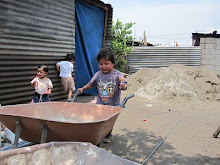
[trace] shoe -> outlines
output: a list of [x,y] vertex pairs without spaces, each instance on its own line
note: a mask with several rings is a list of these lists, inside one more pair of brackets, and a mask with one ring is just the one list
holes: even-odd
[[68,100],[66,101],[71,102],[72,100],[72,98],[70,97],[66,99]]
[[102,141],[104,143],[111,143],[113,139],[113,137],[111,133],[109,136],[104,138]]

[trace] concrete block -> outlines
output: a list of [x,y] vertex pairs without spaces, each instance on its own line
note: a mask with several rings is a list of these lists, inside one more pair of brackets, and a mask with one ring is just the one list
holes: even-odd
[[218,46],[219,44],[220,46],[220,38],[216,38]]
[[207,58],[207,59],[214,60],[216,59],[216,55],[214,54],[210,54]]
[[210,59],[209,62],[209,64],[213,65],[217,66],[215,65],[220,65],[220,60],[212,59]]
[[215,57],[216,60],[219,61],[220,61],[220,54],[217,54]]
[[216,43],[214,44],[213,45],[213,49],[217,49],[217,43]]
[[205,38],[204,43],[207,44],[218,44],[218,42],[219,38]]
[[201,59],[207,60],[211,58],[210,57],[209,58],[210,54],[201,54]]
[[201,65],[209,65],[210,61],[209,63],[209,60],[207,60],[201,59]]
[[200,38],[200,44],[205,44],[205,38]]
[[220,49],[212,49],[210,52],[210,54],[220,55]]
[[220,45],[220,38],[201,38],[200,40],[200,44],[201,48],[211,48],[218,49]]
[[204,45],[206,46],[203,48],[208,49],[216,49],[217,45],[215,44],[208,43]]
[[215,56],[216,57],[220,55],[220,50],[214,49],[215,50],[211,50],[210,54],[211,56]]
[[219,50],[220,50],[220,43],[217,43],[217,45],[216,49]]
[[206,59],[206,54],[202,53],[201,54],[201,59]]
[[209,55],[211,53],[211,49],[202,49],[201,52],[201,54]]
[[[204,38],[204,43],[207,44],[211,44],[212,42],[212,38]],[[201,39],[200,40],[201,42]]]
[[204,66],[213,71],[215,71],[215,66],[213,65],[204,65]]
[[201,49],[205,49],[205,38],[200,38],[200,45]]
[[217,38],[212,38],[211,43],[213,44],[217,44]]
[[204,49],[205,49],[205,44],[201,44],[200,42],[200,46],[201,50]]

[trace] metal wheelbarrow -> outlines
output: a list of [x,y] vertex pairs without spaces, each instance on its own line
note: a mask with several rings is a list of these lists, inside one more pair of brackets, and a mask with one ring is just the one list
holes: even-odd
[[23,147],[23,148],[0,152],[1,165],[22,164],[29,164],[34,165],[32,164],[43,165],[65,165],[63,164],[74,165],[78,164],[85,165],[113,165],[111,164],[118,165],[138,165],[138,163],[119,157],[89,143],[75,142],[49,142],[51,143],[46,143],[32,146],[28,147]]
[[114,106],[109,106],[103,105],[82,103],[68,102],[48,102],[32,104],[25,104],[5,106],[0,106],[0,121],[8,128],[15,133],[15,137],[14,148],[17,148],[18,142],[19,137],[27,141],[34,143],[42,143],[54,141],[70,141],[85,142],[89,142],[95,145],[99,145],[102,140],[113,128],[115,122],[117,118],[122,111],[124,106],[129,98],[135,96],[132,94],[125,97],[120,107]]

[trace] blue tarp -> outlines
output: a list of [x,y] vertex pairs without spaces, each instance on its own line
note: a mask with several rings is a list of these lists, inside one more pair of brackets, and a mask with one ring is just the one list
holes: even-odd
[[[75,16],[76,28],[75,41],[76,45],[75,54],[75,66],[76,64],[75,81],[76,89],[85,86],[92,77],[99,69],[98,67],[98,63],[96,58],[99,51],[102,47],[103,36],[104,28],[104,22],[105,12],[103,9],[97,8],[84,2],[80,0],[76,0],[76,18]],[[82,93],[89,94],[93,94],[93,95],[97,94],[97,92],[95,88],[90,88],[92,89],[86,90]]]

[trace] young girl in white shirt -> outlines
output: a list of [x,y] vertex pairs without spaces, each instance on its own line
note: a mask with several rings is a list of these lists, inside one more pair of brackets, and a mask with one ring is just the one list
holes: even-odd
[[33,103],[44,102],[48,102],[50,101],[49,96],[51,94],[51,90],[53,87],[51,80],[48,77],[47,79],[48,71],[48,67],[45,65],[40,65],[37,70],[37,75],[31,82],[31,86],[35,89],[35,93],[33,97]]

